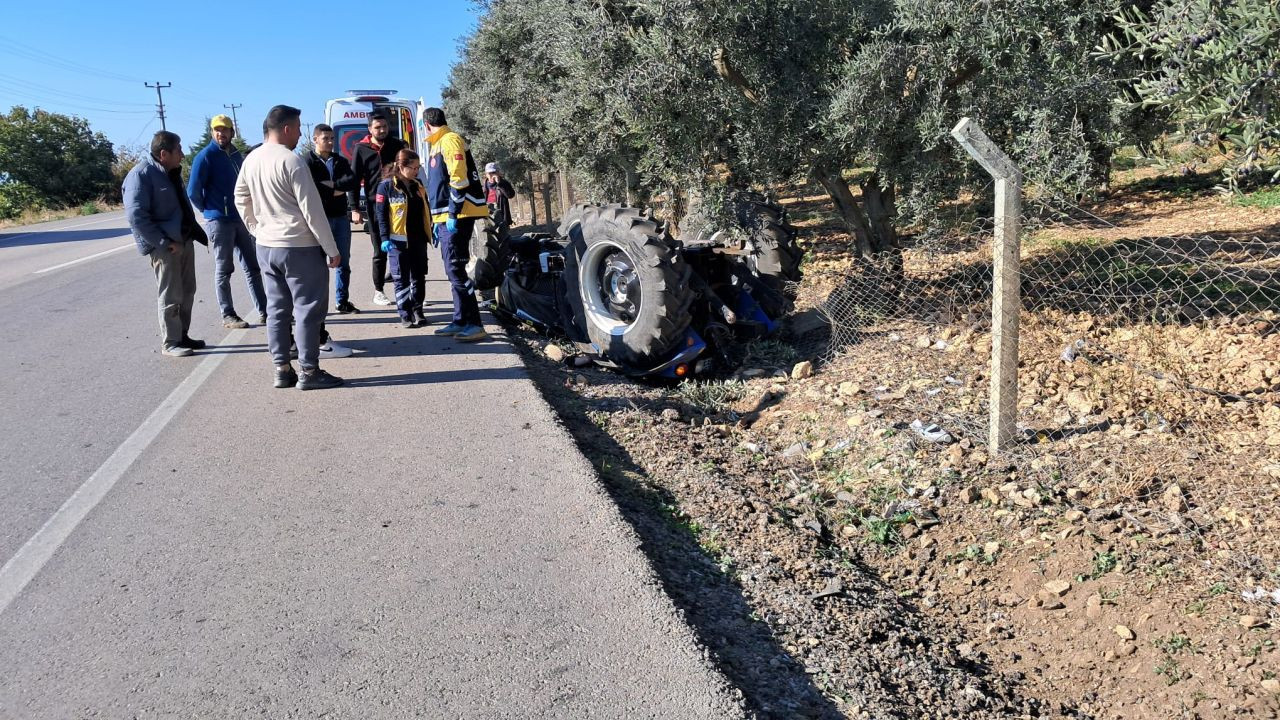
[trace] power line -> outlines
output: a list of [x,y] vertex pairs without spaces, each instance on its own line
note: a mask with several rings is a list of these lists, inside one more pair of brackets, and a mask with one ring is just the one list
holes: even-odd
[[20,78],[0,73],[0,82],[8,86],[11,92],[30,95],[33,90],[45,95],[57,96],[75,102],[86,102],[103,106],[112,106],[138,108],[150,107],[144,103],[125,102],[96,97],[55,89],[49,86],[30,82]]
[[162,130],[167,130],[165,119],[165,108],[161,91],[164,88],[172,87],[172,82],[163,84],[158,81],[153,85],[144,81],[146,87],[156,89],[158,100],[158,116],[161,122]]
[[102,78],[128,82],[136,82],[136,78],[126,76],[121,74],[109,72],[51,54],[29,45],[24,44],[8,38],[0,37],[0,51],[45,65],[61,69]]
[[10,93],[19,98],[25,98],[36,103],[43,105],[73,108],[72,115],[86,111],[128,115],[151,114],[151,110],[129,110],[94,107],[86,105],[81,102],[67,99],[49,97],[33,93],[23,88],[16,87],[0,82],[0,91]]

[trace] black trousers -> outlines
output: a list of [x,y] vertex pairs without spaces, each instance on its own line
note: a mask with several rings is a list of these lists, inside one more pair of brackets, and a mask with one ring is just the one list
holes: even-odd
[[387,255],[381,248],[381,235],[377,223],[377,218],[375,213],[376,201],[366,198],[365,203],[365,216],[368,220],[370,229],[370,238],[373,252],[372,261],[372,277],[375,290],[383,293],[387,276]]

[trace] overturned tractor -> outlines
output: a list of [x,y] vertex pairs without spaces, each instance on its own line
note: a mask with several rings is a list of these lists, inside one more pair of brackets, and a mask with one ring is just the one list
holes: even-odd
[[496,289],[496,312],[531,323],[542,331],[567,337],[600,363],[632,376],[683,378],[726,370],[734,365],[734,348],[747,340],[772,335],[782,317],[791,310],[802,255],[784,209],[755,193],[741,193],[733,199],[735,228],[700,232],[676,241],[665,225],[637,208],[614,205],[577,205],[566,215],[557,234],[535,233],[508,239],[478,232],[471,246],[470,275],[478,290]]

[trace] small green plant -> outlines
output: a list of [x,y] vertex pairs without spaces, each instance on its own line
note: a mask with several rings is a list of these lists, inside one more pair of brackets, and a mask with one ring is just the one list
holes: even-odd
[[100,210],[97,203],[92,201],[82,203],[78,210],[80,215],[85,216],[97,214]]
[[1097,552],[1093,559],[1092,568],[1089,579],[1097,579],[1110,572],[1116,568],[1118,564],[1118,557],[1113,551]]
[[863,528],[867,531],[868,540],[873,543],[884,546],[895,545],[901,539],[896,526],[888,519],[875,516],[870,516],[862,519]]
[[1207,602],[1203,600],[1199,600],[1189,603],[1184,610],[1187,615],[1194,615],[1198,616],[1202,614],[1206,608]]
[[712,381],[702,382],[689,380],[681,383],[677,386],[677,394],[681,400],[705,413],[710,414],[722,411],[726,406],[742,398],[745,390],[745,384],[739,381]]
[[1171,686],[1184,679],[1184,672],[1176,661],[1171,658],[1167,658],[1152,669],[1157,674],[1163,676],[1166,685]]
[[1158,638],[1153,641],[1154,646],[1162,651],[1167,655],[1172,656],[1184,651],[1193,652],[1192,643],[1188,636],[1181,634],[1172,634],[1163,638]]
[[868,539],[872,543],[887,547],[897,545],[902,540],[898,527],[912,521],[914,518],[911,512],[901,512],[887,518],[872,515],[862,518],[863,527],[867,531]]
[[1224,594],[1228,592],[1228,587],[1226,583],[1221,581],[1212,585],[1208,590],[1209,597],[1216,597]]
[[799,354],[793,345],[774,339],[762,339],[754,341],[747,345],[743,364],[747,367],[769,367],[788,368],[799,359]]
[[1280,207],[1280,187],[1272,187],[1236,196],[1233,201],[1236,206],[1245,207],[1252,207],[1268,209]]

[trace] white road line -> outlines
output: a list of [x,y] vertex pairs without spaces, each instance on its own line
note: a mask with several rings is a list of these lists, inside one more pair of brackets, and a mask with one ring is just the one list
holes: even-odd
[[[0,570],[0,613],[4,612],[23,589],[37,574],[82,521],[105,496],[146,448],[165,428],[224,359],[225,352],[207,355],[157,408],[71,496],[18,551]],[[223,340],[223,344],[234,345],[242,340],[247,330],[241,329],[230,332]]]
[[113,253],[136,246],[133,242],[127,245],[114,248],[88,256],[50,267],[34,271],[33,274],[42,274],[54,271],[85,262]]
[[0,235],[0,244],[23,237],[51,232],[56,232],[78,228],[103,222],[113,221],[117,221],[123,218],[109,217],[111,218],[100,217],[98,218],[71,225],[27,232],[9,236],[4,236]]

